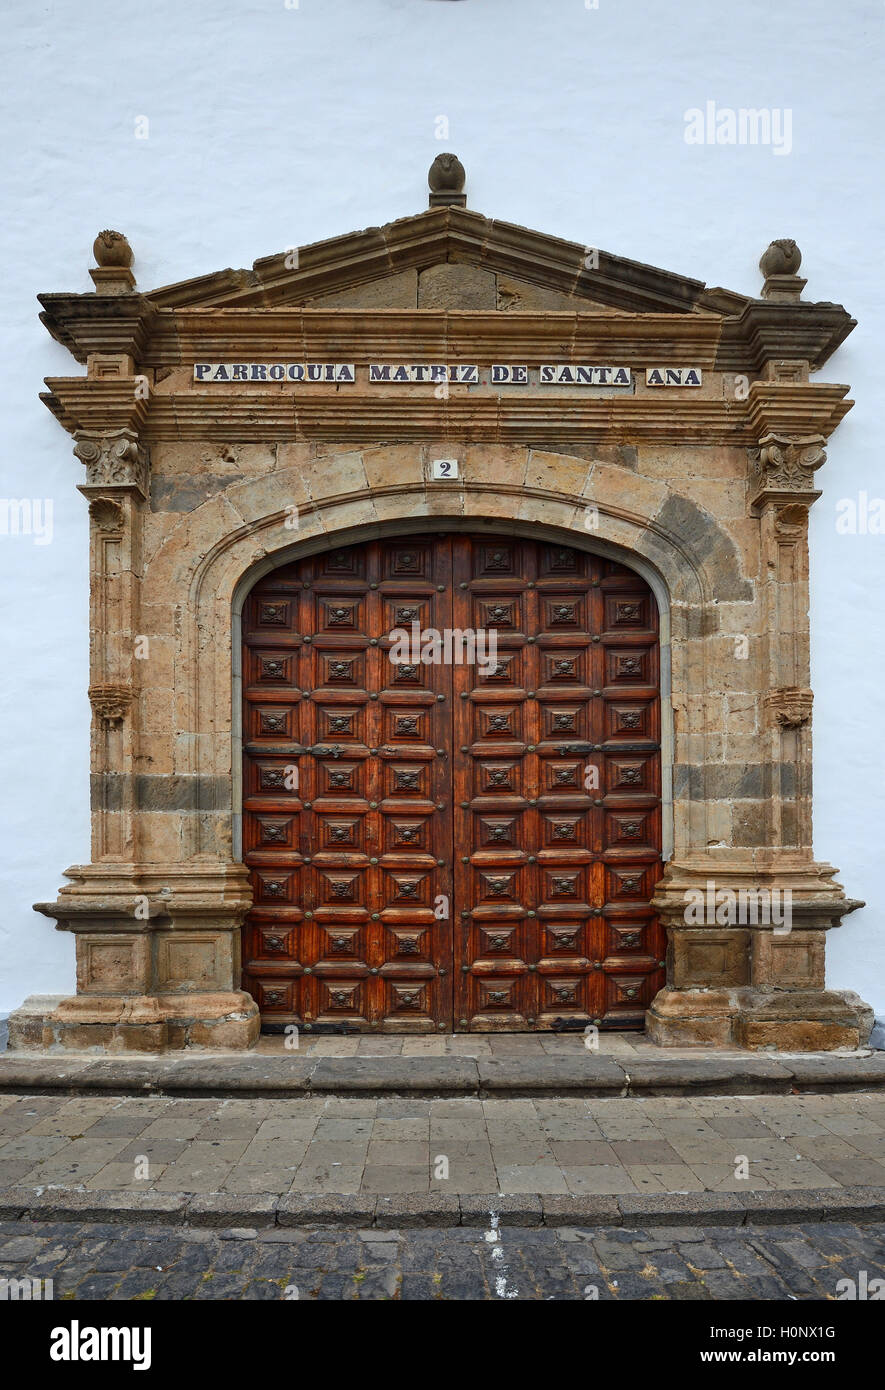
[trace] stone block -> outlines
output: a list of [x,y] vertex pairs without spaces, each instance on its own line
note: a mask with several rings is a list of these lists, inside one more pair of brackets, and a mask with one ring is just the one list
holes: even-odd
[[256,1194],[202,1193],[191,1196],[187,1204],[186,1215],[189,1225],[201,1227],[226,1228],[237,1226],[264,1229],[275,1225],[278,1198],[276,1194]]
[[334,1195],[312,1194],[289,1194],[278,1199],[276,1207],[276,1222],[279,1227],[297,1227],[313,1225],[348,1226],[359,1228],[372,1227],[377,1198],[372,1194]]
[[388,1092],[408,1094],[416,1092],[435,1093],[475,1094],[477,1089],[477,1064],[472,1058],[452,1056],[430,1057],[383,1057],[322,1058],[317,1061],[311,1080],[311,1089],[315,1092],[367,1093]]
[[[680,929],[673,927],[670,932],[671,952],[671,983],[676,990],[699,988],[714,990],[745,985],[749,982],[749,964],[748,955],[749,931],[737,928],[716,928]],[[708,1012],[704,999],[698,999],[697,1011]]]
[[621,1213],[616,1196],[596,1195],[556,1195],[541,1195],[543,1222],[547,1227],[613,1227],[621,1224]]
[[752,966],[752,981],[754,985],[804,989],[823,988],[825,984],[825,936],[823,932],[794,930],[781,934],[771,931],[753,931]]
[[689,1217],[691,1226],[740,1226],[746,1203],[742,1195],[727,1193],[692,1192],[687,1194],[670,1193],[654,1194],[625,1194],[617,1197],[622,1223],[631,1226],[650,1227],[683,1226]]
[[465,263],[444,262],[421,271],[418,277],[418,309],[467,310],[493,310],[497,308],[497,285],[494,273]]
[[458,1195],[443,1193],[424,1194],[384,1194],[376,1196],[375,1225],[381,1228],[403,1228],[422,1227],[445,1228],[458,1226],[460,1222],[460,1204]]
[[548,1090],[553,1087],[562,1092],[577,1092],[588,1095],[608,1096],[620,1093],[625,1084],[624,1068],[612,1058],[601,1056],[585,1049],[574,1054],[514,1057],[479,1057],[475,1063],[482,1093],[505,1093],[527,1095]]
[[495,1193],[487,1195],[476,1195],[460,1194],[461,1225],[490,1228],[494,1218],[499,1225],[508,1226],[537,1227],[543,1223],[542,1197],[530,1194],[506,1194]]

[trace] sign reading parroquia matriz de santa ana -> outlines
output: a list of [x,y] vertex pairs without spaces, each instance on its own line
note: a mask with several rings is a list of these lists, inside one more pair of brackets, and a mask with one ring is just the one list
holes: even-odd
[[[540,385],[631,388],[635,385],[633,370],[624,366],[581,364],[542,364],[536,370],[525,364],[492,364],[486,369],[477,364],[459,363],[370,363],[364,369],[352,363],[216,362],[195,362],[193,379],[199,383],[242,383],[285,382],[342,385],[356,383],[360,373],[369,384],[480,385],[501,386]],[[703,374],[698,367],[646,367],[645,384],[650,387],[701,387]]]

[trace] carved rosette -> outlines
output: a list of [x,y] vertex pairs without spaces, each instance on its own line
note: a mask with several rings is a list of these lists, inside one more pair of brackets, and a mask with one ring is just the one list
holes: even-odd
[[76,431],[74,454],[86,465],[86,482],[80,490],[88,491],[93,488],[118,488],[135,490],[143,497],[147,497],[147,474],[146,459],[138,444],[138,437],[134,431],[127,429],[101,432]]
[[810,689],[804,689],[797,687],[786,687],[771,691],[767,694],[765,702],[774,722],[785,729],[798,729],[811,721],[813,693]]
[[89,689],[89,697],[95,717],[104,728],[111,728],[119,726],[125,718],[132,701],[132,692],[128,687],[108,684],[94,686]]
[[814,473],[826,462],[825,436],[819,435],[795,439],[768,432],[761,440],[758,448],[748,450],[750,467],[751,499],[755,507],[768,501],[783,502],[803,501],[809,505],[821,494],[814,486]]

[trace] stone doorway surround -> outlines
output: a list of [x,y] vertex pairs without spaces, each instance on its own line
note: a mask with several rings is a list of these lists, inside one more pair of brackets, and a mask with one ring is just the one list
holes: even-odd
[[[652,583],[662,614],[662,652],[671,705],[664,873],[654,903],[668,932],[667,982],[647,1013],[648,1036],[658,1043],[820,1050],[861,1044],[872,1015],[855,995],[824,988],[824,935],[856,906],[812,851],[807,532],[826,440],[850,407],[845,386],[810,381],[855,325],[842,306],[804,301],[795,244],[775,241],[761,260],[765,283],[757,300],[480,216],[466,208],[462,180],[436,161],[428,212],[300,250],[296,269],[287,253],[148,293],[136,290],[126,238],[104,231],[95,242],[94,294],[43,294],[43,322],[87,372],[49,380],[44,400],[76,442],[91,531],[92,863],[71,868],[57,901],[36,906],[77,938],[77,993],[36,1019],[32,1009],[10,1019],[11,1046],[128,1049],[254,1046],[259,1028],[256,1003],[240,990],[240,927],[251,902],[248,875],[239,858],[238,617],[245,594],[261,573],[299,554],[416,528],[508,530],[591,548],[638,570]],[[194,382],[194,361],[419,362],[625,363],[636,374],[635,390],[451,385],[238,384],[236,389]],[[686,919],[686,894],[707,890],[792,891],[792,930],[778,934],[769,923]],[[691,390],[646,386],[647,366],[699,367],[704,384]],[[458,481],[432,481],[431,462],[457,458]]]

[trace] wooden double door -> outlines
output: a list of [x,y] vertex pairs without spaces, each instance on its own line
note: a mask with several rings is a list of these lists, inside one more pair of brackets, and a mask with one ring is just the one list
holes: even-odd
[[245,605],[243,666],[244,854],[254,886],[254,903],[243,934],[244,986],[258,1001],[264,1027],[292,1023],[315,1030],[439,1031],[641,1028],[644,1011],[664,981],[663,932],[648,903],[661,870],[659,650],[657,604],[643,579],[612,561],[564,545],[488,533],[475,535],[413,535],[329,550],[270,572],[251,592]]

